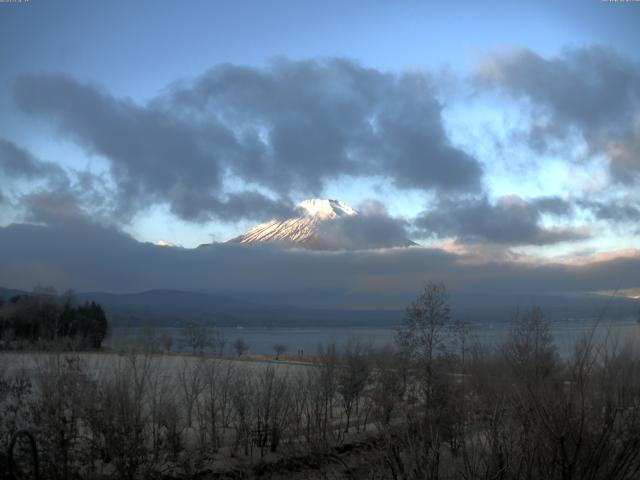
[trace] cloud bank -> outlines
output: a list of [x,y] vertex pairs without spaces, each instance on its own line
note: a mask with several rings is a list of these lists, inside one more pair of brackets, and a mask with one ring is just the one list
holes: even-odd
[[571,212],[571,204],[557,197],[544,197],[526,201],[516,196],[499,198],[494,205],[485,197],[478,199],[443,199],[431,210],[420,215],[414,224],[426,234],[431,234],[441,238],[455,237],[462,243],[493,243],[509,245],[547,245],[560,242],[584,239],[590,237],[587,233],[576,229],[558,228],[544,228],[540,226],[541,216],[546,213],[558,216],[567,215]]
[[[559,215],[533,198],[515,202],[489,197],[481,161],[452,143],[445,127],[442,77],[423,71],[391,73],[369,68],[349,59],[299,60],[276,59],[261,68],[221,64],[194,78],[172,84],[145,104],[114,96],[100,86],[83,83],[67,75],[40,73],[19,76],[13,85],[13,96],[19,110],[52,126],[58,135],[79,145],[89,155],[106,161],[109,178],[88,172],[74,172],[72,179],[59,165],[38,159],[12,141],[0,138],[0,170],[13,181],[44,181],[45,190],[65,191],[80,200],[83,207],[112,222],[126,225],[133,216],[155,205],[167,206],[174,216],[192,222],[255,220],[287,217],[293,209],[292,197],[319,195],[334,180],[346,177],[387,179],[398,191],[411,190],[435,194],[436,202],[415,219],[414,231],[433,237],[456,236],[461,243],[485,241],[508,245],[547,245],[560,242],[584,240],[590,234],[572,226],[552,229],[541,226],[543,215]],[[526,99],[531,103],[528,145],[540,153],[559,140],[567,142],[575,131],[582,135],[592,154],[606,157],[614,181],[631,186],[638,179],[640,134],[640,66],[603,46],[567,49],[555,57],[546,58],[526,49],[484,56],[471,79],[479,92],[498,91],[515,101]],[[635,197],[602,200],[597,204],[577,194],[569,207],[565,198],[555,198],[556,208],[590,210],[597,220],[631,222],[638,207]],[[400,235],[404,219],[389,219],[381,234]],[[5,188],[2,192],[4,202],[25,203]],[[353,225],[352,236],[365,227]]]
[[523,261],[475,261],[471,254],[455,254],[441,249],[424,247],[330,252],[288,249],[265,245],[219,244],[207,249],[188,249],[158,246],[139,242],[114,228],[99,225],[85,218],[65,216],[54,225],[14,224],[0,229],[0,285],[31,289],[36,281],[62,289],[71,288],[81,291],[131,292],[152,289],[170,289],[225,292],[251,299],[255,294],[265,298],[298,297],[311,306],[378,306],[401,309],[425,280],[444,281],[452,291],[508,295],[571,294],[621,288],[636,288],[640,269],[640,251],[619,259],[614,255],[599,261],[573,265],[531,263]]
[[[174,85],[143,106],[126,98],[117,98],[95,85],[84,84],[65,75],[35,74],[21,76],[13,87],[16,103],[23,112],[47,120],[61,135],[79,144],[87,153],[107,160],[115,188],[116,217],[134,213],[151,204],[168,204],[173,214],[188,221],[227,220],[245,218],[263,220],[265,215],[280,216],[291,210],[291,193],[319,194],[327,182],[345,175],[366,176],[382,175],[390,178],[397,187],[455,191],[479,190],[482,169],[478,161],[451,144],[442,125],[442,105],[436,98],[434,85],[427,73],[390,74],[363,67],[352,61],[338,59],[322,61],[299,61],[277,60],[260,69],[221,64],[191,82]],[[245,185],[229,191],[229,181]]]
[[623,184],[633,184],[640,180],[640,64],[630,59],[619,56],[610,48],[599,46],[565,49],[561,55],[547,59],[527,49],[487,56],[478,66],[475,78],[476,84],[481,88],[497,89],[512,97],[529,99],[533,106],[531,130],[528,137],[532,147],[537,150],[545,150],[554,140],[565,139],[574,130],[581,134],[593,154],[603,154],[609,161],[610,171],[614,179]]

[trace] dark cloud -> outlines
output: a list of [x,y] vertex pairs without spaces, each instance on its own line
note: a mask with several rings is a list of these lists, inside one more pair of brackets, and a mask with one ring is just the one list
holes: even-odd
[[28,151],[5,139],[0,138],[0,169],[6,178],[19,178],[32,180],[37,179],[58,180],[62,178],[66,178],[66,175],[60,167],[52,163],[43,161],[36,158]]
[[30,289],[37,283],[53,285],[59,289],[74,288],[81,291],[101,291],[126,292],[165,288],[170,289],[227,292],[246,298],[279,298],[285,292],[306,304],[319,292],[344,306],[349,306],[349,299],[356,298],[363,304],[399,308],[405,305],[423,282],[431,279],[444,281],[451,290],[458,292],[492,293],[561,294],[619,288],[638,288],[639,256],[608,260],[579,266],[514,262],[473,261],[473,257],[452,254],[438,249],[420,247],[382,250],[326,252],[283,249],[267,245],[219,244],[207,249],[165,248],[139,242],[115,229],[80,218],[50,226],[15,224],[0,229],[0,285]]
[[619,222],[640,223],[640,207],[638,204],[631,201],[623,201],[599,202],[583,200],[577,203],[582,207],[592,212],[595,217],[600,220],[611,220],[617,223]]
[[261,219],[282,218],[286,217],[292,213],[294,209],[293,204],[281,200],[279,201],[273,200],[258,192],[252,191],[245,191],[241,192],[228,194],[224,200],[213,200],[213,207],[218,213],[218,218],[231,222],[236,221],[241,218],[254,218]]
[[640,64],[622,57],[607,47],[594,46],[589,48],[566,49],[560,56],[546,59],[528,50],[521,50],[503,55],[496,55],[484,60],[477,70],[476,82],[483,87],[498,88],[516,97],[528,97],[533,103],[535,120],[529,135],[532,147],[540,149],[559,138],[564,138],[575,128],[581,133],[592,151],[605,154],[610,160],[611,173],[619,182],[630,183],[640,175],[640,121],[637,114],[640,109]]
[[533,199],[528,202],[531,208],[533,208],[539,212],[553,214],[559,216],[569,215],[573,208],[571,203],[559,197],[549,196],[551,197],[541,197]]
[[139,106],[127,99],[117,99],[93,86],[81,84],[67,77],[43,74],[22,77],[15,85],[14,92],[17,103],[23,111],[44,116],[51,119],[64,135],[69,135],[91,153],[101,155],[110,161],[112,177],[118,188],[118,213],[132,213],[151,203],[168,202],[174,211],[185,218],[194,219],[209,208],[210,191],[220,187],[221,177],[220,156],[224,155],[226,150],[234,148],[235,140],[228,130],[214,122],[198,126],[183,122],[167,112]]
[[239,175],[278,190],[296,188],[318,194],[325,180],[344,174],[363,175],[386,174],[401,187],[434,188],[461,190],[478,188],[481,169],[478,162],[462,151],[451,146],[442,124],[441,105],[435,96],[435,90],[429,77],[418,73],[394,75],[363,67],[353,62],[342,59],[323,61],[290,61],[279,59],[266,68],[253,68],[223,65],[214,68],[190,84],[175,87],[167,103],[184,114],[215,115],[242,132],[244,140],[254,145],[256,154],[233,166]]
[[407,229],[408,225],[407,221],[390,216],[382,203],[370,200],[358,206],[359,215],[343,216],[324,223],[319,229],[315,243],[319,249],[334,250],[346,249],[351,250],[406,246],[416,245],[408,237]]
[[[268,245],[218,244],[206,249],[193,249],[165,248],[139,242],[115,229],[98,225],[89,221],[74,221],[43,226],[14,224],[0,229],[0,285],[27,286],[35,281],[53,285],[62,288],[66,285],[75,285],[83,290],[132,291],[154,288],[172,288],[184,290],[217,290],[268,294],[286,291],[304,293],[310,290],[345,292],[362,287],[357,275],[373,275],[384,272],[391,277],[409,275],[417,270],[416,263],[406,258],[391,262],[382,255],[371,255],[365,252],[314,252],[306,250],[290,250]],[[424,251],[423,256],[434,267],[450,263],[452,255],[436,250]]]
[[571,211],[571,205],[559,197],[544,197],[528,201],[523,200],[518,197],[502,197],[494,204],[490,203],[487,197],[477,199],[442,199],[433,210],[421,214],[414,224],[425,234],[442,238],[453,236],[466,243],[480,243],[485,242],[512,245],[544,245],[587,238],[583,232],[567,229],[546,229],[540,226],[541,214],[568,215]]
[[[277,60],[262,69],[221,64],[188,84],[176,84],[144,106],[125,98],[116,98],[99,88],[61,75],[36,74],[23,76],[14,84],[14,97],[22,111],[49,119],[58,129],[87,150],[108,160],[113,181],[117,186],[117,215],[131,214],[152,204],[167,203],[175,214],[187,220],[238,219],[238,215],[256,219],[265,213],[278,216],[291,207],[289,197],[291,193],[319,194],[327,181],[344,175],[366,176],[387,175],[401,188],[422,188],[449,191],[478,191],[482,172],[478,161],[451,145],[443,128],[440,102],[436,99],[434,86],[426,74],[386,74],[346,60],[308,61]],[[229,175],[249,184],[246,191],[228,194],[225,182]],[[256,193],[265,188],[271,195]]]
[[[36,157],[27,150],[9,141],[0,139],[0,170],[8,181],[3,186],[8,186],[8,193],[4,194],[4,202],[15,209],[21,210],[27,220],[44,223],[66,221],[75,218],[84,217],[86,209],[90,210],[95,218],[108,219],[111,213],[110,202],[107,197],[111,193],[105,190],[103,178],[89,171],[67,170],[54,163],[42,160]],[[29,186],[25,189],[12,189],[14,182]]]
[[38,223],[63,226],[80,222],[84,223],[89,214],[78,205],[78,199],[69,188],[60,190],[42,190],[30,193],[21,197],[21,202],[26,211],[27,220]]

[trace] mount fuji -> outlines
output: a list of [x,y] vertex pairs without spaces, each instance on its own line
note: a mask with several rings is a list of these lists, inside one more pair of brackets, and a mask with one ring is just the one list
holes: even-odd
[[362,214],[345,203],[337,200],[321,199],[309,199],[298,204],[295,209],[297,216],[281,220],[273,219],[252,228],[245,233],[228,241],[228,243],[252,244],[266,242],[277,242],[305,248],[322,250],[382,248],[418,245],[405,237],[404,230],[396,221],[384,214]]

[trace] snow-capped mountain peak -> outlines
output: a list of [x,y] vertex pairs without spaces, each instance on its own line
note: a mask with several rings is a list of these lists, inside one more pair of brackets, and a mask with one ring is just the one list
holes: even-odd
[[[383,235],[380,239],[379,226],[368,225],[367,222],[378,222],[382,217],[371,217],[360,213],[345,203],[337,200],[319,199],[315,198],[304,201],[297,205],[295,210],[298,216],[293,217],[282,220],[274,219],[256,226],[239,236],[228,241],[232,243],[240,243],[249,244],[267,242],[279,242],[296,245],[312,249],[372,248],[371,244],[380,247],[407,246],[416,245],[408,239],[395,237],[390,240]],[[373,231],[376,238],[370,238]]]
[[319,199],[316,198],[303,201],[297,205],[297,210],[302,212],[305,216],[316,217],[322,219],[331,219],[345,216],[358,215],[357,211],[343,202],[337,200]]
[[179,246],[171,242],[161,239],[154,242],[152,243],[156,246],[163,247],[177,247]]
[[281,220],[274,219],[256,226],[245,233],[229,241],[232,242],[247,243],[266,242],[287,242],[297,244],[309,248],[317,248],[318,232],[323,225],[340,218],[359,215],[357,211],[343,202],[337,200],[321,199],[316,198],[303,201],[295,207],[298,216]]

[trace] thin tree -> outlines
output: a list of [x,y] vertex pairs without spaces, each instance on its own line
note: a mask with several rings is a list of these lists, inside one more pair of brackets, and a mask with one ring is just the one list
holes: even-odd
[[354,410],[357,418],[361,393],[362,395],[370,376],[371,368],[369,360],[367,357],[368,352],[358,341],[350,340],[345,348],[342,360],[342,364],[339,370],[337,382],[338,383],[337,390],[341,397],[346,418],[345,433],[349,432],[351,418]]
[[287,345],[280,343],[278,343],[273,346],[273,349],[276,355],[276,360],[279,360],[280,355],[284,354],[288,349]]
[[239,338],[234,341],[233,346],[234,350],[240,358],[240,356],[241,356],[249,350],[249,346],[247,342],[242,338]]
[[402,325],[396,332],[396,342],[419,367],[419,371],[424,373],[422,380],[424,393],[427,401],[433,397],[434,357],[445,352],[450,330],[447,328],[451,319],[449,295],[443,283],[428,282],[423,288],[414,301],[409,304]]
[[190,347],[194,355],[197,353],[203,353],[205,348],[209,343],[209,337],[207,327],[196,322],[191,321],[185,323],[183,327],[183,337],[186,345]]

